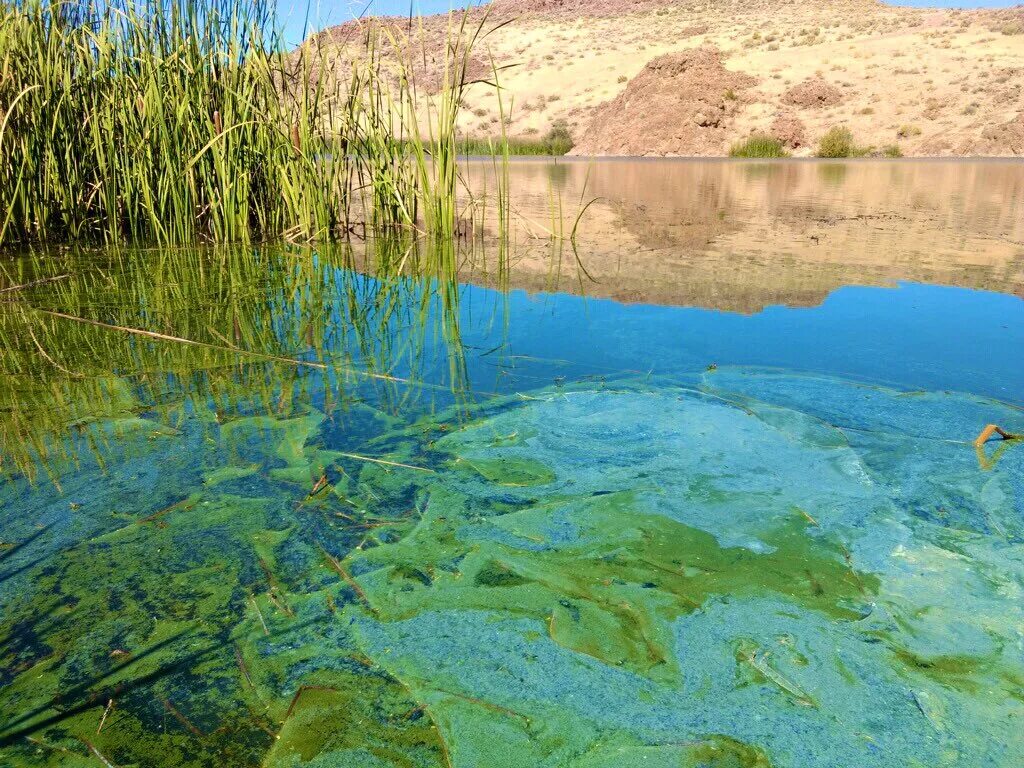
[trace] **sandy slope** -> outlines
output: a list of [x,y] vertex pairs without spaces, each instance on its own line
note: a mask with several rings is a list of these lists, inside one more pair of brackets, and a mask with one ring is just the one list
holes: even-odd
[[[818,138],[833,125],[849,126],[860,145],[898,145],[904,155],[1024,155],[1024,6],[998,12],[898,8],[867,0],[682,0],[496,0],[489,21],[515,20],[487,37],[481,54],[510,67],[502,72],[501,83],[514,101],[509,133],[519,136],[542,136],[557,118],[569,123],[580,154],[724,155],[732,143],[756,131],[772,132],[789,141],[795,155],[811,154]],[[499,118],[493,91],[481,85],[467,97],[463,123],[468,134],[497,135]],[[424,34],[434,41],[444,34],[444,19],[427,19]],[[323,40],[337,39],[338,29],[324,33]]]

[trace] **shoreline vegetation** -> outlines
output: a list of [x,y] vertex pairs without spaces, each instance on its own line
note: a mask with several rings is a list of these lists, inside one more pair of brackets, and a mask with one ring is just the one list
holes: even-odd
[[[343,239],[355,231],[402,229],[445,239],[458,233],[459,138],[456,123],[465,91],[476,84],[497,88],[498,69],[472,79],[466,69],[471,50],[488,33],[486,16],[451,15],[438,89],[433,96],[416,87],[402,39],[376,25],[366,25],[362,56],[354,59],[345,78],[331,75],[335,62],[313,44],[288,53],[277,34],[270,0],[68,0],[23,0],[0,11],[0,247],[71,243],[137,243],[176,244],[263,241],[306,242]],[[509,154],[503,138],[476,147],[499,160]]]

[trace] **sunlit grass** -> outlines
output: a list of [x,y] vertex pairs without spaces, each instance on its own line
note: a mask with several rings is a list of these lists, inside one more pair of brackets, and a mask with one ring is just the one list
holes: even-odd
[[359,55],[340,63],[314,42],[288,54],[276,34],[270,0],[69,0],[26,0],[0,10],[0,245],[35,242],[182,243],[270,240],[306,241],[342,238],[356,227],[403,227],[449,235],[455,227],[457,119],[467,81],[466,63],[471,48],[485,32],[486,14],[453,16],[441,91],[434,97],[418,92],[406,66],[409,53],[386,27],[367,24]]
[[755,134],[743,141],[732,145],[729,152],[729,157],[744,158],[782,158],[791,156],[785,149],[782,141],[766,134]]

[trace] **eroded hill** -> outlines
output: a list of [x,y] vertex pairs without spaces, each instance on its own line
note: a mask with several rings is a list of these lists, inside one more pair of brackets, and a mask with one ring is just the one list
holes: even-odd
[[[496,0],[484,25],[494,29],[477,43],[472,62],[474,76],[485,76],[498,65],[509,135],[522,138],[543,137],[557,121],[565,121],[575,141],[574,153],[589,155],[725,155],[733,144],[757,132],[776,136],[795,156],[814,154],[819,138],[833,126],[849,128],[858,146],[913,156],[1024,155],[1024,6],[1004,10],[903,9],[868,0],[754,0],[750,2],[637,0]],[[381,20],[428,52],[414,57],[425,87],[435,88],[450,22],[446,16],[413,21]],[[471,87],[463,101],[462,128],[469,137],[498,136],[501,118],[493,87]],[[322,49],[352,50],[366,26],[354,22],[322,32],[315,40]]]

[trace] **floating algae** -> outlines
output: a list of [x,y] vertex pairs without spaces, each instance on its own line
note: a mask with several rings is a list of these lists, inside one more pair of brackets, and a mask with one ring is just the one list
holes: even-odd
[[[114,765],[267,766],[669,766],[1016,766],[1024,759],[1020,604],[1024,579],[1019,485],[1024,451],[1010,447],[988,471],[978,467],[970,442],[976,418],[1024,430],[1020,413],[1009,406],[953,394],[909,394],[827,378],[720,368],[691,390],[651,378],[586,389],[571,385],[487,404],[459,427],[402,427],[368,409],[351,417],[386,429],[359,445],[316,409],[233,421],[186,420],[179,435],[150,442],[129,467],[79,473],[111,491],[85,497],[70,535],[67,498],[43,493],[34,519],[9,528],[25,546],[0,552],[1,625],[0,765],[98,765],[95,749]],[[133,481],[146,489],[130,509],[122,491]],[[435,421],[458,426],[457,413]]]
[[[455,456],[454,467],[526,460],[546,466],[547,483],[527,486],[476,470],[450,474],[422,487],[425,511],[417,524],[394,542],[350,554],[348,562],[378,616],[357,621],[365,651],[422,696],[433,695],[455,764],[564,765],[610,763],[631,754],[688,763],[670,744],[695,743],[722,733],[780,765],[1010,765],[1024,753],[1017,725],[1024,716],[1018,689],[1020,610],[1007,596],[1020,593],[1021,551],[1014,543],[958,539],[962,568],[947,566],[952,530],[920,515],[921,504],[952,493],[943,482],[954,482],[968,507],[956,512],[971,520],[982,513],[1013,523],[1013,476],[979,477],[970,448],[935,429],[934,419],[983,410],[984,402],[953,395],[916,397],[907,425],[897,420],[905,394],[830,380],[722,370],[707,376],[702,392],[628,384],[596,391],[565,391],[494,409],[494,413],[436,442],[436,448]],[[929,466],[928,479],[908,483],[902,472]],[[959,646],[973,662],[953,663],[949,644]],[[515,716],[465,704],[466,699],[485,702]],[[1008,487],[1002,496],[984,490],[992,481]],[[921,697],[941,704],[922,716]],[[1020,419],[1013,409],[993,404],[1009,420]],[[495,444],[494,435],[524,436]],[[738,385],[758,388],[758,400]],[[885,451],[889,432],[900,439]]]

